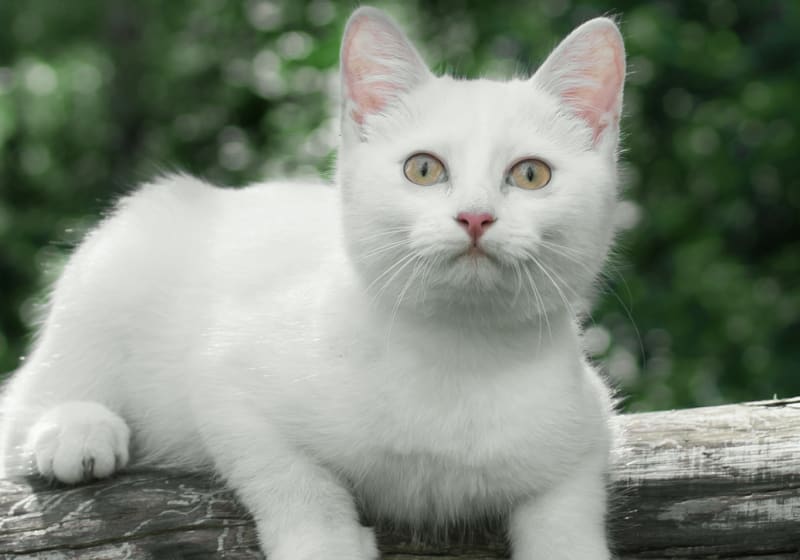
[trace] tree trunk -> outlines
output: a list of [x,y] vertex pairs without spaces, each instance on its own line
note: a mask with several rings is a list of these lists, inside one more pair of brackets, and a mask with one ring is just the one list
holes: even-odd
[[[620,434],[612,468],[609,530],[616,553],[623,559],[709,558],[784,560],[800,558],[800,398],[675,411],[622,415],[616,419]],[[244,509],[210,476],[154,472],[132,473],[73,489],[48,484],[40,480],[0,481],[0,558],[94,559],[229,558],[261,558],[253,525]],[[412,560],[494,559],[507,557],[507,547],[500,529],[480,529],[433,540],[396,531],[379,531],[379,544],[385,559]]]

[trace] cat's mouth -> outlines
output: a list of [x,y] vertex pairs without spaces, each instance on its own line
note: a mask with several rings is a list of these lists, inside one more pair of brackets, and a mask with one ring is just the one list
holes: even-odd
[[470,263],[474,265],[488,264],[490,263],[495,264],[499,264],[497,256],[490,253],[483,246],[472,244],[457,256],[455,261],[460,261]]

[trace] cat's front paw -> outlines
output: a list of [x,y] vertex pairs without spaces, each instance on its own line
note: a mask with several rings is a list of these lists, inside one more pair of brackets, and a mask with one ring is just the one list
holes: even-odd
[[106,478],[126,465],[129,458],[130,431],[123,419],[99,403],[84,401],[74,401],[61,404],[47,411],[34,425],[28,437],[28,446],[33,455],[38,472],[44,477],[53,478],[65,483],[72,484],[96,478]]
[[334,531],[325,530],[307,531],[301,534],[284,536],[268,557],[272,560],[378,560],[380,557],[374,532],[372,528],[360,526],[354,527],[349,527]]

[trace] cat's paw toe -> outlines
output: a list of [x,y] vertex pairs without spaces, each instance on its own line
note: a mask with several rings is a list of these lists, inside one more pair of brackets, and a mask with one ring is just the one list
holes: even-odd
[[100,404],[91,402],[69,402],[49,410],[34,426],[28,439],[38,472],[45,477],[54,478],[64,483],[73,484],[90,479],[107,477],[127,465],[130,430],[121,418]]

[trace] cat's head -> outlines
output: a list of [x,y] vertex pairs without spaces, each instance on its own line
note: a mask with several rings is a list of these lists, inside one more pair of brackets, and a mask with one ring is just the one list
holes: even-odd
[[525,321],[560,307],[581,306],[604,262],[614,235],[613,216],[617,201],[616,158],[625,67],[623,42],[615,23],[602,17],[585,23],[570,34],[531,78],[506,81],[465,80],[433,75],[409,41],[389,17],[374,8],[361,8],[351,16],[342,41],[342,140],[338,162],[339,182],[342,188],[344,229],[352,259],[374,296],[387,304],[434,314],[446,310],[486,317],[492,314]]

